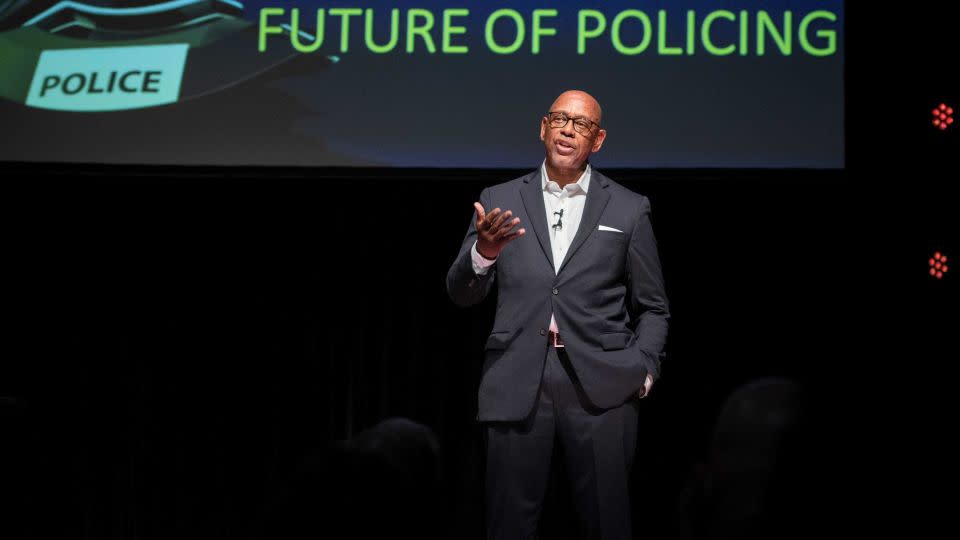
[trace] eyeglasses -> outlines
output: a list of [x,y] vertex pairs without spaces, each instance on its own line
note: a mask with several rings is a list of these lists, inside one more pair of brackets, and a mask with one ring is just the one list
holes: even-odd
[[547,118],[551,127],[556,128],[564,128],[572,119],[575,131],[583,135],[593,135],[593,125],[600,126],[593,121],[583,117],[569,117],[566,113],[557,111],[548,111]]

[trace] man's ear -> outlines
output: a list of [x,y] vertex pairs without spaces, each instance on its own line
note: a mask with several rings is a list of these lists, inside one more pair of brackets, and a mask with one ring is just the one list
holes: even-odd
[[606,129],[600,129],[594,142],[592,149],[592,153],[598,152],[602,146],[605,140],[606,136]]
[[546,126],[546,119],[542,117],[540,125],[540,140],[543,141],[545,140]]

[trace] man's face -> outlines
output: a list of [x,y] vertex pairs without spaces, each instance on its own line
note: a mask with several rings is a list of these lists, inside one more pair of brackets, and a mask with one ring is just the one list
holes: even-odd
[[[551,113],[563,113],[570,119],[561,127],[555,127],[548,113],[541,121],[540,139],[544,141],[548,165],[560,169],[581,169],[588,159],[590,154],[599,150],[607,134],[599,125],[601,112],[599,106],[593,98],[581,92],[566,92],[559,97],[550,108]],[[577,129],[578,124],[581,129]]]

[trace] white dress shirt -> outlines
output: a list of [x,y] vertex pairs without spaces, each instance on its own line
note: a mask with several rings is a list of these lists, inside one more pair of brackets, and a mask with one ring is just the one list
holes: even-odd
[[[541,184],[547,221],[549,229],[555,272],[558,271],[578,230],[591,177],[591,168],[589,164],[578,180],[561,188],[558,183],[548,178],[544,160],[541,166]],[[477,275],[484,275],[496,261],[484,257],[478,253],[475,242],[471,249],[472,262],[474,271]],[[559,332],[554,316],[551,313],[550,331]],[[562,226],[557,227],[558,217]],[[562,219],[558,214],[562,210]]]

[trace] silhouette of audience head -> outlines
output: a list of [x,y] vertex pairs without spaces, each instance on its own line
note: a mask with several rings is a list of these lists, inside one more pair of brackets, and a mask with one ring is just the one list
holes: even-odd
[[813,505],[804,499],[805,446],[809,444],[804,389],[796,382],[781,378],[764,378],[749,382],[735,390],[726,400],[716,420],[707,457],[692,477],[680,504],[680,537],[713,540],[775,538],[790,537],[799,530],[793,518]]
[[347,440],[337,442],[323,452],[307,456],[296,470],[269,535],[276,534],[284,538],[321,538],[338,530],[353,538],[381,537],[385,534],[435,538],[439,522],[437,496],[440,482],[439,445],[437,437],[428,427],[404,418],[389,418]]

